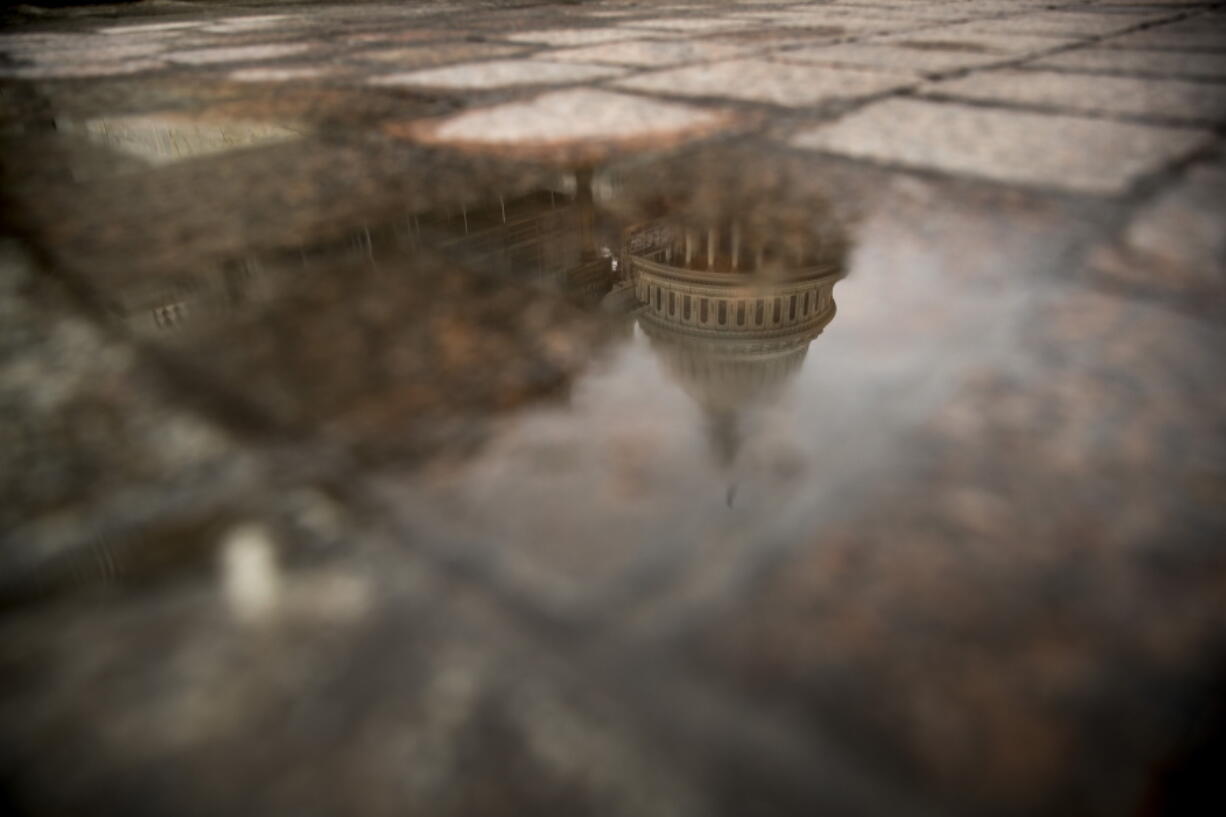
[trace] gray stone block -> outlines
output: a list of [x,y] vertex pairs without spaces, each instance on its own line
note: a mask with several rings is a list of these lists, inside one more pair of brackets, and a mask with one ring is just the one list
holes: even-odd
[[904,75],[891,75],[870,71],[789,64],[756,59],[731,61],[646,74],[631,77],[616,83],[619,87],[643,91],[701,97],[720,97],[789,106],[808,106],[832,100],[870,96],[905,87],[913,81]]
[[1039,59],[1029,64],[1036,67],[1053,68],[1159,77],[1222,79],[1226,78],[1226,54],[1148,50],[1131,50],[1108,48],[1088,48],[1059,53]]
[[1081,113],[1115,114],[1195,121],[1220,121],[1226,118],[1226,86],[1178,81],[1080,75],[1055,72],[1016,70],[999,70],[941,82],[924,88],[929,93],[993,103],[1041,106]]
[[833,123],[801,131],[790,142],[798,147],[822,150],[855,158],[977,177],[1001,182],[1043,186],[1092,193],[1118,193],[1128,188],[1136,179],[1193,150],[1211,138],[1208,132],[1110,122],[1085,118],[985,109],[924,101],[899,99],[880,102]]

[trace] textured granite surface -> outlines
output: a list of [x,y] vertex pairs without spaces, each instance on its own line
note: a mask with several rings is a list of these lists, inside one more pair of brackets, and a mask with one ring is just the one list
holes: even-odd
[[1215,763],[1226,732],[1226,390],[1226,144],[1221,127],[1226,27],[1222,3],[931,0],[862,2],[146,2],[109,6],[18,6],[0,12],[0,813],[22,815],[771,815],[1218,815],[1225,809]]

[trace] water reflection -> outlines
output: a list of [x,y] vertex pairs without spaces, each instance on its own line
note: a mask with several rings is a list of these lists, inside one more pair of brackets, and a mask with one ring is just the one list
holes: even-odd
[[457,256],[473,269],[563,294],[584,305],[594,305],[615,286],[617,265],[607,247],[599,247],[594,227],[596,218],[591,169],[558,179],[556,185],[513,196],[502,195],[475,206],[461,205],[451,210],[414,216],[411,223],[417,240]]
[[[834,286],[846,273],[849,239],[819,201],[806,210],[776,210],[751,196],[742,208],[724,198],[718,213],[704,207],[706,194],[651,200],[640,191],[642,171],[587,168],[556,178],[546,186],[495,193],[483,199],[398,216],[382,225],[366,225],[275,253],[255,254],[226,262],[217,274],[164,276],[148,290],[129,289],[115,303],[134,329],[154,336],[191,325],[208,333],[234,315],[278,309],[306,316],[315,308],[336,314],[327,319],[338,326],[367,299],[379,302],[378,314],[402,308],[438,316],[452,308],[465,319],[449,329],[475,339],[491,333],[492,326],[477,320],[472,299],[496,298],[500,312],[530,309],[541,297],[565,300],[590,314],[592,323],[622,325],[628,338],[636,327],[669,380],[694,402],[709,453],[724,470],[733,469],[745,444],[751,414],[777,400],[802,367],[811,343],[835,317]],[[421,337],[400,331],[396,348],[367,348],[365,358],[415,356],[414,371],[433,370],[441,389],[454,396],[456,383],[488,375],[470,368],[503,366],[485,355],[466,363],[470,370],[457,376],[446,359],[430,358],[441,349],[427,324]],[[380,382],[348,383],[345,389],[363,388],[363,405],[399,387],[380,374]],[[590,359],[565,368],[566,391]],[[516,346],[507,355],[522,354],[526,346]],[[351,299],[339,296],[347,287],[354,290]],[[317,377],[311,388],[329,388]],[[313,396],[317,407],[330,401]]]
[[637,300],[638,323],[674,379],[703,409],[713,448],[720,463],[731,465],[740,445],[740,414],[777,396],[785,383],[799,371],[810,344],[836,315],[833,286],[844,275],[845,242],[834,242],[793,250],[780,247],[774,236],[746,232],[736,220],[705,228],[674,217],[627,229],[621,254]]
[[[835,317],[834,285],[846,275],[850,241],[821,205],[811,210],[816,226],[798,230],[759,208],[744,220],[732,205],[727,216],[713,218],[681,200],[652,218],[632,218],[642,205],[625,205],[636,186],[616,172],[583,169],[560,181],[556,189],[542,190],[449,214],[432,214],[414,219],[414,230],[482,269],[557,292],[585,306],[600,305],[601,311],[631,317],[671,380],[695,402],[702,414],[703,432],[715,461],[726,471],[733,470],[749,429],[749,414],[777,400],[804,363],[810,344]],[[733,503],[734,481],[726,499]]]
[[477,552],[480,568],[515,577],[512,583],[531,588],[536,602],[592,610],[622,594],[648,593],[699,551],[709,562],[715,587],[737,568],[745,542],[781,523],[790,502],[812,488],[823,472],[810,466],[814,435],[807,435],[796,388],[810,345],[835,317],[834,285],[846,275],[850,241],[823,201],[774,202],[765,194],[711,197],[697,184],[661,191],[658,169],[643,166],[583,171],[527,196],[495,198],[489,205],[417,217],[415,236],[487,271],[553,292],[588,310],[592,321],[621,326],[622,343],[610,344],[573,378],[562,401],[499,417],[484,447],[462,463],[444,460],[412,473],[392,473],[384,484],[387,502],[408,522],[418,540],[440,541],[440,553]]

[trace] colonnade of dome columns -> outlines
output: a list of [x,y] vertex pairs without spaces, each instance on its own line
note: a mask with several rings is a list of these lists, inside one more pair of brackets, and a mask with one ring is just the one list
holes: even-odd
[[832,282],[824,285],[809,284],[800,289],[794,286],[782,291],[775,287],[762,292],[746,287],[721,292],[706,288],[700,290],[655,276],[641,267],[637,268],[636,295],[648,313],[666,322],[696,327],[745,331],[779,329],[807,324],[833,309]]
[[685,227],[675,229],[676,235],[672,242],[653,249],[650,255],[657,261],[679,268],[700,271],[743,273],[765,270],[769,264],[787,269],[798,269],[815,265],[802,248],[776,245],[746,238],[739,224],[733,223],[702,229]]

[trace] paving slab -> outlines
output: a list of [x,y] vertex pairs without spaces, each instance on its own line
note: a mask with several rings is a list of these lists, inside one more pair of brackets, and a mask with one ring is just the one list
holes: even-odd
[[905,87],[912,82],[907,77],[860,70],[801,65],[761,60],[735,60],[637,75],[614,83],[618,88],[694,97],[717,97],[790,106],[806,106],[828,101],[870,96]]
[[893,18],[922,21],[946,22],[972,16],[978,11],[978,3],[974,6],[957,3],[939,3],[925,4],[903,3],[879,3],[845,4],[832,3],[821,6],[794,6],[795,10],[835,14],[841,16]]
[[618,24],[631,29],[644,28],[668,31],[693,33],[700,32],[717,32],[745,28],[744,21],[714,17],[675,17],[673,18],[652,18]]
[[1122,34],[1105,39],[1102,44],[1107,47],[1115,47],[1129,49],[1157,49],[1219,52],[1226,51],[1226,33],[1221,24],[1214,25],[1210,24],[1197,27],[1168,25]]
[[1120,49],[1108,48],[1086,48],[1063,52],[1038,59],[1028,65],[1036,67],[1046,67],[1116,74],[1171,78],[1226,79],[1226,55],[1207,53]]
[[971,31],[1009,35],[1021,35],[1030,34],[1068,37],[1103,36],[1116,34],[1161,20],[1171,15],[1156,14],[1140,15],[1114,14],[1110,15],[1082,13],[1067,11],[1052,11],[1050,12],[968,22],[945,28],[948,33]]
[[344,70],[318,66],[313,64],[289,65],[282,63],[276,67],[266,68],[255,67],[238,69],[228,75],[228,79],[239,82],[290,82],[316,80],[332,77],[344,76]]
[[1130,290],[1178,296],[1194,308],[1220,307],[1221,301],[1218,285],[1226,274],[1226,242],[1221,225],[1226,214],[1223,203],[1226,199],[1226,169],[1220,159],[1192,166],[1167,188],[1156,195],[1133,216],[1118,241],[1097,251],[1090,261],[1091,273]]
[[762,49],[745,43],[725,43],[706,41],[635,40],[587,47],[547,51],[538,55],[540,59],[585,63],[603,63],[632,66],[653,67],[720,60],[745,55]]
[[793,48],[779,52],[774,56],[779,60],[873,68],[890,71],[906,71],[921,74],[939,73],[989,65],[1015,59],[1014,55],[986,50],[982,53],[959,49],[916,48],[896,45],[855,43]]
[[160,22],[142,23],[127,25],[110,26],[99,29],[100,33],[117,35],[128,34],[139,34],[172,31],[202,27],[204,23],[197,21],[183,20],[185,21]]
[[601,155],[612,149],[623,149],[640,145],[662,145],[699,138],[727,127],[735,118],[728,113],[601,90],[572,90],[544,94],[531,100],[473,110],[437,121],[389,125],[390,133],[424,141],[515,153],[522,155]]
[[506,34],[505,38],[518,42],[547,44],[557,46],[580,46],[619,41],[643,36],[643,34],[613,29],[545,29],[532,31],[520,31]]
[[303,53],[311,49],[309,44],[296,44],[285,43],[278,44],[209,48],[168,52],[167,57],[170,61],[187,65],[206,65],[270,60]]
[[16,66],[0,66],[0,76],[34,79],[64,79],[119,76],[149,72],[166,66],[167,62],[162,59],[127,59],[121,62],[112,61],[69,63],[54,65]]
[[991,32],[942,28],[905,34],[894,34],[873,38],[872,43],[896,45],[914,49],[971,53],[1003,53],[1020,55],[1037,52],[1049,51],[1075,44],[1075,39],[1064,37],[1025,35],[1007,35]]
[[1121,193],[1143,175],[1154,172],[1207,143],[1208,132],[1170,129],[1073,117],[987,109],[915,100],[889,100],[872,105],[830,124],[801,131],[790,140],[793,145],[904,166],[970,175],[997,181],[1046,186],[1093,193]]
[[803,29],[820,29],[833,31],[847,37],[858,37],[887,34],[893,32],[920,30],[930,25],[922,21],[907,20],[894,16],[855,16],[819,13],[792,14],[780,17],[770,22],[773,27]]
[[1166,80],[1095,76],[1039,71],[1001,69],[972,76],[952,79],[927,86],[924,92],[991,103],[1033,105],[1073,112],[1115,114],[1188,121],[1220,121],[1226,117],[1226,85]]
[[526,60],[495,60],[420,71],[389,74],[374,77],[368,81],[373,85],[472,90],[499,88],[522,85],[561,84],[575,84],[587,80],[608,78],[623,73],[615,68],[606,66]]
[[369,48],[347,54],[348,60],[406,68],[425,67],[485,58],[502,58],[521,55],[527,50],[523,46],[493,43],[443,43],[434,45],[417,45],[383,48]]

